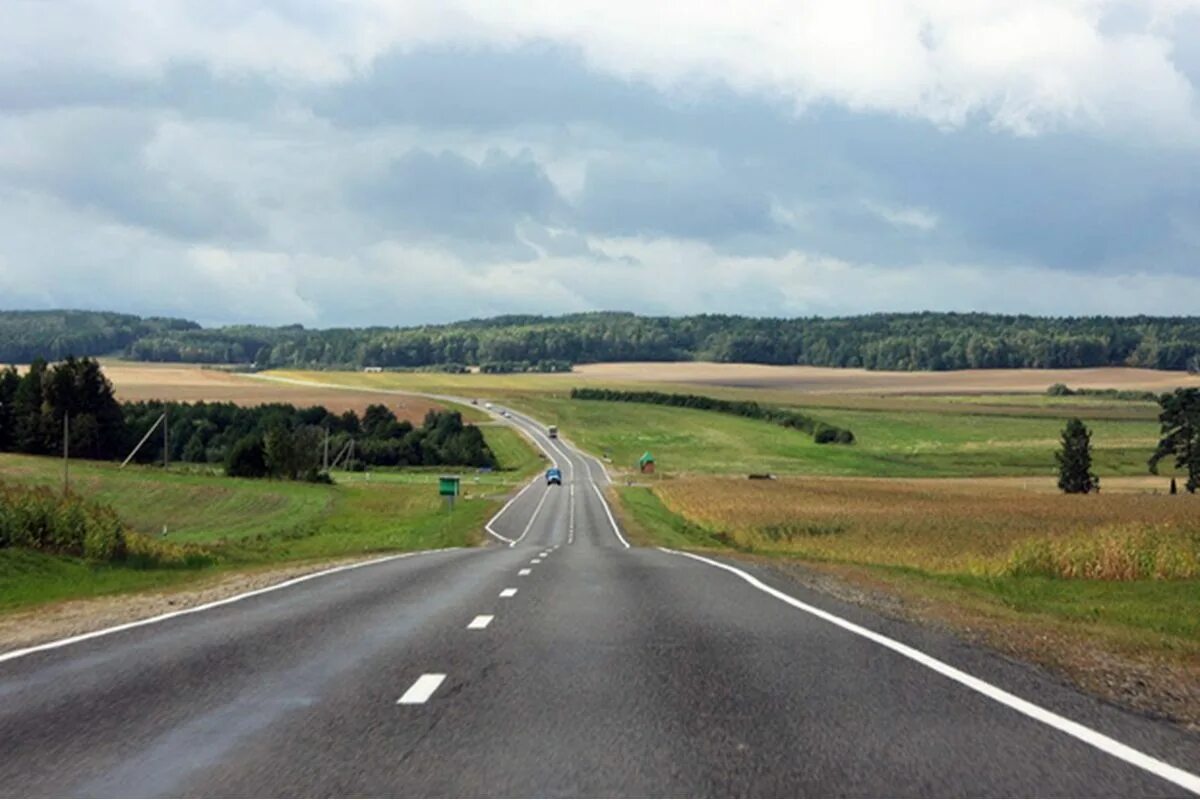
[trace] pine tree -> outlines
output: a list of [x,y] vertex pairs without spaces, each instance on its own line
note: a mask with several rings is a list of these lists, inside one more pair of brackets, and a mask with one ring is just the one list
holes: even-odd
[[1195,493],[1200,486],[1200,388],[1177,389],[1174,393],[1162,395],[1159,401],[1162,410],[1159,416],[1162,435],[1155,452],[1149,462],[1151,474],[1157,474],[1158,462],[1174,454],[1176,468],[1187,470],[1187,478],[1185,487],[1189,493]]
[[1062,432],[1062,442],[1060,451],[1055,455],[1059,465],[1059,488],[1066,493],[1088,493],[1099,490],[1099,480],[1091,470],[1091,431],[1077,418],[1071,418]]

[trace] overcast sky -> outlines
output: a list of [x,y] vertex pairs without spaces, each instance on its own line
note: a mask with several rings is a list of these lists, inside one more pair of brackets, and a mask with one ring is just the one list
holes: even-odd
[[189,317],[206,323],[409,324],[505,313],[619,309],[650,313],[724,312],[782,316],[932,309],[1074,314],[1200,313],[1200,0],[1093,1],[1089,0],[791,0],[740,4],[554,0],[493,3],[316,2],[3,0],[0,4],[0,308],[84,307]]

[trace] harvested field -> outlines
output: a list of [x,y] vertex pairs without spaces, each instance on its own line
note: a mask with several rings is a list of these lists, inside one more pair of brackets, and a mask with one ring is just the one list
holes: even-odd
[[929,480],[833,479],[785,479],[766,482],[727,478],[690,478],[661,482],[654,490],[668,508],[726,544],[751,551],[785,553],[811,558],[902,567],[946,573],[997,575],[1034,571],[1060,577],[1087,577],[1118,580],[1141,578],[1200,578],[1200,497],[1146,493],[1145,489],[1166,490],[1164,480],[1131,479],[1112,482],[1125,490],[1085,496],[1064,496],[1052,491],[1052,482],[1033,479]]
[[643,382],[777,389],[816,393],[953,394],[1043,392],[1052,384],[1063,383],[1073,388],[1108,388],[1138,390],[1167,391],[1180,386],[1200,386],[1200,377],[1184,373],[1116,367],[1056,370],[1019,369],[1015,370],[970,370],[946,372],[891,372],[836,368],[695,362],[654,363],[653,362],[592,364],[577,366],[574,374],[593,380],[618,383]]
[[163,365],[138,363],[106,362],[103,369],[114,385],[118,399],[131,401],[152,400],[231,402],[246,406],[278,402],[301,406],[322,405],[336,413],[352,410],[361,413],[370,404],[384,403],[401,418],[419,424],[429,410],[440,406],[423,398],[329,388],[301,386],[258,380],[247,376],[190,365]]

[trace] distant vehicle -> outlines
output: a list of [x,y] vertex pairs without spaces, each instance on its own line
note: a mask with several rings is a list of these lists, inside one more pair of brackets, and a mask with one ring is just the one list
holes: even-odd
[[547,485],[562,485],[562,475],[559,468],[550,468],[545,472]]
[[557,426],[550,425],[547,430],[549,438],[554,439],[558,439],[558,431]]
[[473,405],[478,405],[478,400],[476,399],[471,399],[470,403]]
[[511,417],[511,413],[507,410],[503,410],[500,414],[504,417],[509,418]]
[[485,402],[485,405],[484,403],[486,409],[492,409],[493,407],[492,403],[490,402]]

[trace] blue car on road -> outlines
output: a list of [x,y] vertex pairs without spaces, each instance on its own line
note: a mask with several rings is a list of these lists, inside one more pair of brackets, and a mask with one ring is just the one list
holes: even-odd
[[561,486],[562,482],[562,475],[559,468],[551,468],[547,470],[545,474],[547,485],[557,485]]

